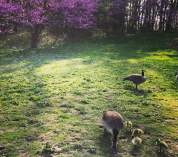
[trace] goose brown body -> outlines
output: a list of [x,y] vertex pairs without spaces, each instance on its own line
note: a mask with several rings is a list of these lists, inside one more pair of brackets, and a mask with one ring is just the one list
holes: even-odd
[[114,154],[116,150],[117,137],[120,131],[123,129],[124,125],[124,124],[122,116],[118,113],[114,111],[107,111],[103,113],[102,122],[103,120],[104,130],[104,135],[107,129],[112,135],[113,133],[113,143],[112,145],[113,151]]
[[123,79],[123,81],[127,80],[132,81],[135,85],[136,83],[136,90],[137,88],[138,90],[137,85],[145,82],[146,81],[146,77],[144,75],[144,70],[142,70],[142,75],[138,74],[133,74],[128,76]]
[[107,111],[103,113],[103,118],[102,116],[103,124],[106,129],[107,130],[113,134],[113,129],[115,128],[119,130],[117,131],[121,131],[123,129],[124,125],[123,119],[121,115],[118,113],[114,111]]

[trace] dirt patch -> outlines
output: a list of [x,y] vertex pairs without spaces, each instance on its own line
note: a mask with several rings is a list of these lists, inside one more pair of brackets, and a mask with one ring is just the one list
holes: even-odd
[[166,139],[165,141],[168,145],[168,150],[167,151],[171,154],[178,154],[178,146],[177,142],[176,144],[174,140],[170,139]]
[[107,99],[109,100],[115,97],[112,95],[110,96],[108,96]]
[[49,131],[44,134],[48,137],[49,136],[54,136],[52,137],[56,136],[56,133],[55,132],[50,130],[51,131]]
[[171,119],[167,119],[166,121],[165,119],[165,122],[172,121],[177,121],[177,119],[175,120]]
[[[102,119],[102,117],[100,116],[93,118],[97,121],[101,121]],[[102,111],[98,111],[100,112]],[[103,113],[101,113],[101,114],[102,114]]]
[[65,139],[65,141],[69,142],[70,141],[81,140],[82,138],[82,134],[80,133],[73,133],[72,135]]
[[138,128],[143,130],[144,128],[144,124],[138,124],[137,127]]
[[5,131],[1,131],[0,129],[0,134],[1,136],[4,132]]
[[44,140],[46,137],[46,135],[44,134],[39,135],[41,136],[36,137],[35,141],[44,141]]
[[52,121],[56,120],[56,116],[51,116],[47,118],[48,120]]
[[94,141],[92,140],[84,140],[84,143],[92,144]]
[[83,98],[78,96],[76,97],[75,98],[76,101],[81,101],[82,99]]
[[14,132],[14,130],[8,129],[4,132]]
[[71,110],[72,114],[76,114],[80,112],[78,111],[73,109]]
[[88,133],[88,131],[83,127],[81,127],[82,134],[83,133]]
[[0,119],[3,119],[4,117],[4,116],[0,114]]
[[21,157],[27,157],[27,154],[23,153],[19,153],[18,156]]

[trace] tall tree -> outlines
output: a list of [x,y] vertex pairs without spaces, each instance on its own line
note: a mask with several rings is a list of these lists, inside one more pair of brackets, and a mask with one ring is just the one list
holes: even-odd
[[124,33],[125,27],[125,18],[127,14],[126,8],[127,6],[127,0],[116,0],[108,4],[111,6],[110,11],[110,20],[112,24],[111,27],[112,25],[112,29],[113,33]]
[[[97,1],[91,0],[60,0],[62,1],[56,0],[9,0],[8,4],[7,1],[5,0],[1,4],[9,5],[6,7],[10,10],[9,8],[13,8],[15,6],[22,9],[18,9],[13,12],[8,12],[12,16],[7,18],[14,22],[28,26],[31,32],[31,47],[33,48],[37,47],[38,39],[39,36],[46,26],[56,26],[60,27],[65,24],[72,25],[73,27],[89,29],[87,28],[93,28],[94,26],[95,18],[93,14],[96,12]],[[62,17],[63,18],[62,22],[60,19],[58,19]]]

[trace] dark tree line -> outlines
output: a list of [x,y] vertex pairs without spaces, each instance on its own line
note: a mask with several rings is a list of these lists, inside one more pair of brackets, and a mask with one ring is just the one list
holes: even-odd
[[111,34],[115,34],[140,33],[151,32],[158,31],[173,32],[177,31],[177,22],[176,18],[178,9],[178,0],[122,0],[108,1],[102,0],[101,5],[98,10],[97,15],[97,20],[98,18],[97,25],[98,27],[104,29],[107,33]]

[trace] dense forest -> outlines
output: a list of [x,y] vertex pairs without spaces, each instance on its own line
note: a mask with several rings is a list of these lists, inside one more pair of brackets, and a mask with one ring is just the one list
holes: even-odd
[[38,39],[39,36],[44,29],[49,28],[50,32],[55,34],[58,36],[62,34],[66,34],[71,37],[73,37],[77,34],[81,34],[87,36],[91,33],[91,30],[101,30],[107,35],[129,34],[153,32],[157,31],[164,32],[177,32],[177,20],[178,0],[22,0],[4,0],[0,2],[0,34],[1,38],[5,36],[10,33],[15,34],[23,27],[30,32],[32,37],[31,44],[31,48],[37,47]]

